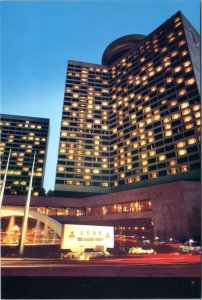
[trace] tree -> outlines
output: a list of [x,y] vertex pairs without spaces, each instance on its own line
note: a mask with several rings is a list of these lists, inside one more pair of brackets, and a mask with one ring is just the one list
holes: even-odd
[[33,194],[36,192],[38,192],[38,196],[46,197],[44,196],[46,196],[46,192],[44,188],[42,187],[43,188],[39,187],[33,187],[32,195]]
[[50,190],[47,192],[47,196],[50,197],[54,197],[54,191]]

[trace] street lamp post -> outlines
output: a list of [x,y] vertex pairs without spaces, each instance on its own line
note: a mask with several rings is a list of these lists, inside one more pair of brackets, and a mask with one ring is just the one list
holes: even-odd
[[32,170],[30,180],[28,192],[26,203],[24,211],[24,215],[23,219],[21,235],[20,240],[20,247],[19,256],[22,257],[24,253],[24,247],[26,235],[28,222],[28,218],[31,195],[32,186],[34,171],[35,160],[36,152],[35,150],[33,161]]
[[2,188],[0,196],[0,206],[2,206],[2,204],[4,193],[6,181],[8,170],[9,163],[10,161],[11,150],[10,148],[7,162],[5,173],[4,176],[3,185],[2,183]]

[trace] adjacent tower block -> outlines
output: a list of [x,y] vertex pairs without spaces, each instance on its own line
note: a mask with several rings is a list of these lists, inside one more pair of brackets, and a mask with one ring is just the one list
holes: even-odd
[[[33,182],[33,191],[36,196],[43,186],[43,182],[44,176],[47,151],[49,128],[49,119],[10,115],[2,114],[1,117],[1,145],[0,149],[1,157],[1,174],[4,175],[9,152],[11,148],[11,155],[6,184],[5,193],[16,194],[27,194],[26,190],[28,189],[34,153],[36,150],[35,172]],[[1,185],[4,179],[1,176]]]

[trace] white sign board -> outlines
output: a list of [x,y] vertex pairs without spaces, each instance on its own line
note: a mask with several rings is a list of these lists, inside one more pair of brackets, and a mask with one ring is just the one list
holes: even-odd
[[105,226],[82,225],[64,224],[63,226],[63,230],[61,242],[61,249],[73,249],[79,247],[90,248],[94,248],[97,246],[102,246],[108,248],[113,248],[114,246],[114,229],[113,227]]

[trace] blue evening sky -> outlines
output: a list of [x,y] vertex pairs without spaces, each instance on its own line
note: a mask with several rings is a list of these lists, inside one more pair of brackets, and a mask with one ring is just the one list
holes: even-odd
[[2,29],[1,58],[2,62],[1,71],[2,76],[1,83],[1,113],[50,118],[50,133],[44,186],[47,191],[54,188],[55,175],[59,140],[60,123],[61,119],[66,72],[67,60],[75,60],[96,63],[101,63],[102,54],[109,43],[121,36],[134,33],[147,35],[178,11],[180,9],[199,32],[200,26],[200,0],[173,0],[101,1],[9,1],[1,1]]

